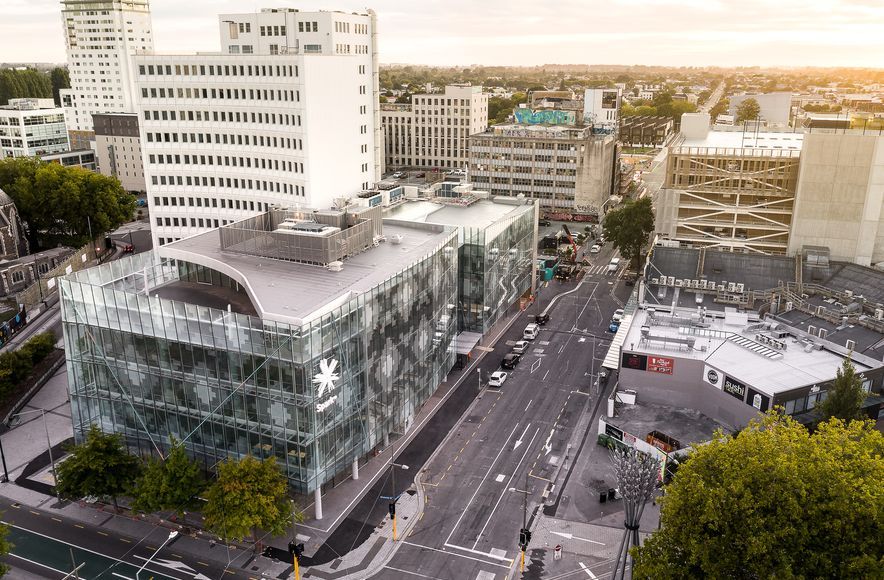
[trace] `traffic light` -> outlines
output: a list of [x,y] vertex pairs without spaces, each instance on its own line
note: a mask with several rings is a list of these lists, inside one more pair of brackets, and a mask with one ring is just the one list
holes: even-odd
[[525,528],[521,528],[519,534],[519,544],[520,548],[524,551],[527,547],[531,539],[531,531]]
[[393,519],[395,518],[396,509],[396,505],[394,501],[389,504],[389,510],[390,518]]
[[288,543],[288,547],[289,553],[299,561],[304,551],[304,543],[295,543],[294,539]]

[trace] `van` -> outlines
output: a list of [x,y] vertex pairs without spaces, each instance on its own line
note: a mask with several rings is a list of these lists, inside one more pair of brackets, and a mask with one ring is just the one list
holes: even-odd
[[610,262],[607,269],[608,273],[611,273],[616,272],[619,267],[620,263],[620,258],[613,258]]
[[532,340],[536,338],[538,334],[540,329],[539,325],[535,323],[531,323],[526,326],[523,332],[523,339],[528,340]]

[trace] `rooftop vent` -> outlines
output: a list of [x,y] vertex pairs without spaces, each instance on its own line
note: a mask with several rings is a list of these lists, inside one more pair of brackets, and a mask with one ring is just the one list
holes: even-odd
[[338,272],[342,271],[343,267],[343,262],[339,261],[333,261],[328,264],[328,269],[331,271]]
[[396,245],[400,245],[402,243],[403,237],[402,235],[397,234],[393,236],[392,235],[391,240],[392,244]]

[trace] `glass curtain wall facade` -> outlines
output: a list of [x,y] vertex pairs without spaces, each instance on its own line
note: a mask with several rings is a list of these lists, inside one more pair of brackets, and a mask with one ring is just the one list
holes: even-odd
[[485,333],[502,317],[510,306],[518,301],[519,297],[530,289],[534,250],[534,236],[535,206],[526,204],[523,211],[507,216],[484,228],[461,227],[462,243],[460,250],[459,328],[465,331]]
[[130,448],[144,455],[167,449],[170,435],[184,442],[189,452],[209,468],[225,457],[275,457],[295,490],[306,494],[350,469],[353,460],[366,455],[392,432],[402,433],[454,364],[455,321],[450,314],[457,300],[457,238],[453,229],[445,242],[395,275],[344,304],[299,326],[151,296],[151,289],[178,281],[197,281],[239,289],[238,282],[202,266],[145,253],[72,274],[59,280],[75,440],[82,441],[91,423],[105,431],[123,434]]

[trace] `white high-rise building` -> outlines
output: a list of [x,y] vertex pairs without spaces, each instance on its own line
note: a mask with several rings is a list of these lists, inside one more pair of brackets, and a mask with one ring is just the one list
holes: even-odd
[[219,15],[221,53],[181,55],[139,55],[134,57],[143,164],[154,242],[160,245],[266,211],[272,205],[308,208],[328,208],[341,198],[347,198],[370,188],[380,178],[380,126],[377,110],[378,72],[374,13],[304,12],[292,9],[265,9],[258,13]]
[[385,160],[388,167],[458,168],[465,169],[469,160],[469,135],[485,132],[488,126],[488,94],[484,93],[482,86],[460,85],[447,85],[443,94],[424,94],[412,95],[412,104],[381,104],[381,114],[385,140]]
[[0,107],[0,158],[38,156],[67,151],[69,147],[68,135],[66,130],[63,110],[57,107],[52,99],[21,98],[10,99],[8,104]]
[[131,56],[139,52],[153,52],[153,45],[149,0],[62,0],[62,15],[71,88],[59,91],[73,148],[87,147],[92,135],[93,127],[92,114],[134,112],[134,83]]

